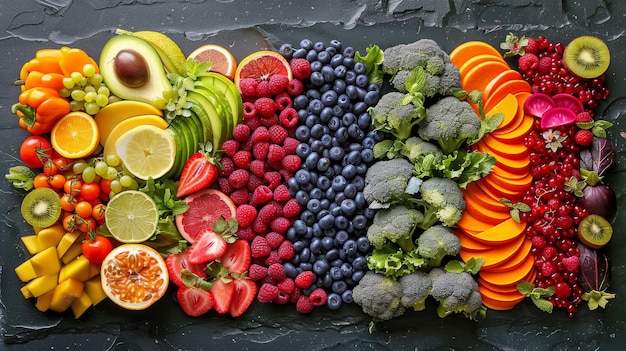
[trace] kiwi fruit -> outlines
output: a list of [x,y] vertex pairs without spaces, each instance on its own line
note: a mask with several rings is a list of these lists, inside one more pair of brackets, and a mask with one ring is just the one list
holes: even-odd
[[603,74],[608,68],[610,61],[610,53],[606,44],[599,38],[591,36],[580,36],[571,41],[566,47],[563,54],[564,64],[574,74],[582,78],[588,79],[595,78]]
[[580,223],[578,229],[578,237],[581,243],[591,248],[598,249],[606,245],[610,240],[613,233],[613,229],[610,223],[602,216],[595,214],[588,214]]
[[26,222],[32,226],[37,227],[48,227],[57,222],[61,214],[61,208],[60,197],[54,190],[47,188],[36,188],[27,194],[24,198],[21,205],[21,213]]

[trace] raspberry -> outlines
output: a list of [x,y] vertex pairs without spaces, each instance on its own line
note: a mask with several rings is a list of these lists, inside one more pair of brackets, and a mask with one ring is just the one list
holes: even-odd
[[252,263],[254,264],[251,264],[248,270],[248,277],[254,281],[259,281],[266,277],[267,275],[268,269],[265,267],[258,264]]
[[274,231],[273,231],[266,234],[265,237],[268,244],[272,249],[277,249],[282,243],[285,239],[282,235]]
[[268,275],[273,278],[276,282],[280,282],[284,280],[286,277],[286,272],[284,267],[280,264],[275,263],[268,266]]
[[296,286],[294,289],[294,290],[290,295],[290,302],[292,303],[296,303],[298,300],[301,295],[302,297],[302,289]]
[[287,92],[283,92],[275,97],[275,101],[277,105],[277,109],[281,111],[285,109],[285,108],[292,107],[293,105],[293,101],[291,97]]
[[298,146],[300,143],[297,139],[290,137],[286,137],[283,142],[283,147],[287,155],[294,155],[296,154],[296,150]]
[[268,98],[272,96],[272,89],[270,83],[267,81],[260,81],[257,86],[256,89],[256,97],[259,98]]
[[254,130],[251,135],[250,140],[253,144],[255,144],[259,142],[263,142],[263,141],[267,142],[270,140],[270,136],[269,131],[265,126],[260,126]]
[[227,195],[229,195],[235,190],[229,181],[229,177],[219,177],[218,180],[219,189],[224,193]]
[[244,169],[238,169],[234,171],[233,171],[231,175],[228,177],[228,183],[235,189],[240,189],[246,186],[250,177],[250,175],[248,171]]
[[590,130],[584,129],[582,129],[577,131],[574,137],[574,140],[578,145],[583,146],[590,146],[593,141],[593,134]]
[[295,255],[295,251],[293,247],[293,243],[292,242],[288,240],[284,240],[278,248],[277,252],[279,257],[284,260],[288,260],[292,259]]
[[256,89],[258,85],[258,83],[256,79],[250,78],[245,78],[239,81],[239,89],[242,95],[246,96],[251,97],[256,95]]
[[237,189],[231,192],[229,196],[233,202],[233,203],[237,205],[248,204],[250,198],[248,189],[242,188],[241,189]]
[[256,117],[252,118],[244,119],[244,124],[248,125],[251,130],[252,131],[256,129],[260,126],[261,126],[261,119],[255,116]]
[[254,232],[260,235],[265,235],[268,231],[269,225],[265,223],[259,218],[257,217],[254,221],[252,225],[252,228]]
[[309,295],[309,299],[312,305],[315,306],[322,306],[326,304],[327,296],[327,294],[325,290],[321,288],[317,288]]
[[571,257],[566,257],[561,260],[566,271],[569,272],[577,273],[579,269],[580,261],[578,256],[569,256]]
[[296,311],[302,314],[307,314],[311,312],[312,312],[314,306],[312,304],[308,297],[304,295],[300,295],[296,303]]
[[268,129],[270,141],[274,143],[275,144],[282,144],[288,135],[287,131],[286,130],[283,126],[279,125],[273,125]]
[[283,208],[283,215],[288,218],[292,218],[297,216],[301,213],[302,209],[301,205],[298,203],[296,199],[292,198],[285,203],[285,204]]
[[288,181],[291,177],[292,179],[293,173],[288,171],[283,168],[279,170],[279,174],[283,177],[284,182],[288,182]]
[[552,64],[552,60],[551,58],[547,56],[544,56],[539,59],[538,68],[538,70],[543,73],[547,73],[550,71]]
[[289,80],[288,76],[280,74],[275,74],[270,77],[269,81],[270,87],[270,91],[271,95],[276,96],[286,91],[287,88],[289,84]]
[[273,191],[273,199],[276,201],[287,201],[292,198],[291,197],[287,185],[283,184],[279,184]]
[[282,292],[288,295],[290,295],[294,292],[295,288],[295,284],[293,279],[288,277],[287,277],[281,281],[277,284],[278,289]]
[[543,262],[540,267],[541,273],[544,277],[549,277],[556,272],[556,268],[554,264],[550,262]]
[[593,123],[594,121],[593,117],[592,116],[589,112],[585,111],[578,113],[575,120],[575,123]]
[[273,195],[272,191],[269,187],[265,185],[262,185],[257,187],[252,191],[252,195],[250,201],[252,205],[260,205],[264,204],[268,202],[272,199]]
[[283,148],[279,145],[274,144],[270,144],[267,157],[267,160],[271,162],[281,162],[282,160],[285,156],[285,152]]
[[278,264],[282,265],[283,261],[278,255],[278,254],[277,250],[272,250],[268,256],[265,261],[265,265],[269,267],[270,265],[274,264]]
[[260,120],[261,124],[269,128],[270,127],[279,123],[279,118],[277,114],[273,114],[269,117],[265,118],[260,118]]
[[309,288],[313,283],[315,278],[314,273],[311,271],[303,271],[296,276],[295,281],[294,281],[296,286],[300,288],[305,289]]
[[282,235],[286,233],[286,232],[289,228],[291,224],[291,222],[286,218],[281,216],[276,218],[270,222],[270,229]]
[[539,58],[534,54],[530,53],[526,53],[518,59],[518,65],[520,70],[524,73],[528,73],[534,71],[538,66],[539,62]]
[[244,169],[249,169],[251,161],[252,161],[252,155],[249,151],[243,150],[241,150],[236,152],[233,156],[233,161],[235,165],[239,168]]
[[287,88],[287,93],[292,96],[297,96],[303,93],[304,91],[304,86],[303,82],[299,79],[292,79],[289,84]]
[[239,226],[238,230],[237,231],[237,237],[240,239],[248,241],[252,241],[256,235],[251,226],[243,227]]
[[538,54],[540,49],[540,45],[538,41],[535,39],[529,36],[527,45],[524,48],[525,52],[534,54]]
[[244,119],[251,119],[255,117],[256,115],[256,109],[254,108],[254,104],[250,102],[244,102],[243,105],[243,115]]
[[[265,172],[265,162],[261,160],[257,159],[255,159],[251,161],[249,169],[251,173],[258,177],[262,178],[264,176]],[[254,148],[253,151],[254,153]]]
[[281,124],[287,128],[291,128],[296,126],[299,120],[298,111],[291,107],[288,107],[281,111],[279,115],[279,120]]
[[254,102],[254,107],[258,115],[264,118],[268,118],[276,114],[277,106],[273,99],[266,97],[261,97]]
[[261,285],[257,294],[257,298],[259,302],[263,303],[267,303],[271,302],[278,297],[279,291],[277,286],[267,283],[265,283]]
[[238,206],[236,210],[236,218],[239,226],[244,227],[249,226],[253,222],[257,215],[257,209],[253,205],[247,204],[243,204]]
[[244,142],[249,138],[250,134],[250,127],[244,124],[237,124],[233,130],[233,138],[238,141],[240,142]]
[[299,156],[295,155],[287,155],[282,159],[281,163],[282,167],[288,171],[294,173],[300,169],[301,164],[301,160]]
[[273,190],[281,184],[282,184],[282,179],[279,173],[274,171],[269,171],[271,172],[266,172],[263,178],[268,184],[268,187]]
[[266,256],[270,253],[272,249],[271,248],[268,244],[265,238],[261,236],[257,236],[252,240],[251,245],[251,257],[256,258],[261,258]]
[[220,163],[221,169],[219,175],[225,177],[226,177],[230,176],[235,169],[235,166],[233,161],[231,157],[225,156],[224,156],[220,159]]
[[233,139],[228,139],[223,142],[221,146],[221,150],[223,150],[225,156],[233,157],[236,152],[241,149],[240,147],[240,143],[237,141]]
[[258,213],[258,217],[256,217],[264,223],[264,224],[269,225],[273,219],[274,219],[282,214],[280,210],[273,203],[269,203],[264,205]]
[[310,62],[303,58],[294,58],[290,63],[292,71],[292,74],[295,78],[303,80],[308,78],[311,74],[311,69]]
[[273,303],[280,305],[286,304],[290,302],[290,295],[283,292],[279,290],[279,293],[276,299],[273,300]]
[[[252,153],[255,159],[260,160],[265,160],[269,149],[270,143],[266,141],[261,141],[254,143],[252,149]],[[262,128],[266,128],[264,127],[259,127]]]
[[252,174],[253,175],[250,175],[248,180],[247,187],[248,191],[252,192],[258,187],[263,185],[263,179],[257,176]]

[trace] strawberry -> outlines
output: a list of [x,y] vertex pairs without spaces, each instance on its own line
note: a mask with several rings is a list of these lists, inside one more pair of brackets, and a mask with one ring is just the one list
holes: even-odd
[[574,137],[574,140],[578,145],[583,146],[590,146],[593,141],[593,134],[590,130],[586,129],[582,129],[577,131]]
[[203,147],[203,149],[193,154],[186,162],[183,168],[179,179],[176,197],[180,198],[209,187],[217,180],[219,170],[216,164],[216,162],[210,154],[212,149],[212,144],[208,143]]
[[236,279],[231,282],[235,287],[232,300],[230,305],[229,312],[232,317],[237,317],[242,315],[250,306],[254,300],[258,290],[256,283],[249,278],[244,278],[242,279]]
[[243,274],[248,271],[251,261],[251,253],[250,244],[245,240],[239,239],[232,243],[227,245],[227,249],[221,257],[220,259],[222,266],[228,269],[229,273]]
[[188,251],[182,251],[175,254],[171,254],[167,256],[166,260],[166,264],[171,282],[180,287],[185,286],[181,278],[182,276],[182,270],[186,269],[190,271],[194,274],[201,278],[205,278],[206,274],[204,270],[204,264],[193,264],[189,263],[188,258]]
[[206,313],[212,309],[214,305],[214,297],[211,292],[197,287],[193,287],[181,286],[177,292],[177,299],[180,306],[187,315],[193,317],[197,317]]
[[295,58],[291,60],[290,64],[292,71],[293,76],[298,79],[303,80],[309,78],[312,72],[311,67],[309,61],[303,58]]
[[311,271],[303,271],[297,275],[294,281],[296,286],[302,289],[306,289],[310,287],[313,283],[315,278],[314,273]]
[[209,291],[213,294],[214,300],[214,309],[220,314],[224,314],[229,312],[234,297],[235,289],[235,285],[230,277],[226,277],[222,278],[217,278],[213,283]]
[[241,204],[236,210],[236,218],[240,227],[247,227],[253,222],[257,215],[257,209],[253,205],[247,204]]
[[193,264],[201,264],[210,262],[222,256],[226,250],[227,246],[226,240],[212,230],[207,228],[200,232],[194,244],[189,248],[188,261]]

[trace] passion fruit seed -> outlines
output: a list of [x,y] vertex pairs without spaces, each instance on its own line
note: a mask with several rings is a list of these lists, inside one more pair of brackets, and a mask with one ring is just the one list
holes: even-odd
[[146,84],[150,76],[147,63],[142,55],[136,51],[131,49],[125,49],[119,51],[114,60],[114,66],[115,72],[121,82],[125,85],[132,88],[137,88]]

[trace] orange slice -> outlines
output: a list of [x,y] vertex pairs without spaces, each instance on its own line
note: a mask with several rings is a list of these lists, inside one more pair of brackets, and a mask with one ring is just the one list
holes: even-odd
[[515,94],[523,92],[530,92],[531,88],[530,84],[524,80],[512,80],[504,82],[491,92],[489,97],[484,102],[485,110],[490,110],[494,106],[507,94]]
[[518,71],[511,69],[502,72],[492,79],[485,87],[483,94],[483,102],[487,101],[492,94],[497,90],[499,86],[509,81],[514,80],[521,80],[522,78],[521,74]]
[[515,240],[520,236],[523,236],[526,225],[525,223],[518,223],[512,218],[504,221],[497,225],[492,226],[488,229],[476,235],[467,233],[474,240],[491,245],[502,245]]
[[192,52],[188,57],[193,59],[198,62],[211,62],[212,64],[210,71],[219,73],[227,77],[232,80],[234,78],[237,67],[237,64],[235,58],[229,50],[219,45],[213,44],[207,44],[199,47]]
[[505,63],[504,59],[500,56],[496,56],[489,54],[480,54],[470,58],[466,61],[459,67],[459,71],[461,76],[465,76],[472,68],[481,63],[491,61],[495,61]]
[[142,310],[148,308],[163,296],[167,290],[169,282],[168,270],[164,259],[157,251],[150,247],[142,244],[122,244],[111,251],[105,258],[101,266],[101,281],[104,292],[113,302],[122,307],[131,310]]
[[480,251],[473,251],[462,248],[459,253],[464,262],[473,257],[476,258],[483,258],[484,262],[481,268],[481,271],[492,271],[491,268],[501,265],[513,257],[520,248],[525,239],[525,235],[520,235],[519,237],[509,243],[493,246],[489,249]]
[[93,117],[86,113],[77,111],[71,112],[61,118],[54,126],[50,136],[52,145],[59,154],[70,159],[75,159],[85,157],[90,155],[97,149],[99,142],[99,129]]
[[252,78],[261,81],[268,80],[273,75],[281,74],[287,76],[291,81],[292,77],[292,73],[291,68],[287,60],[283,56],[276,52],[263,50],[253,53],[245,57],[238,65],[235,74],[234,81],[238,88],[239,86],[239,80],[247,78]]
[[533,255],[528,255],[522,264],[512,270],[502,272],[480,271],[479,273],[480,277],[486,281],[491,283],[495,285],[508,285],[515,284],[522,280],[530,274],[533,269],[534,265],[534,259]]
[[504,262],[498,265],[493,266],[488,268],[489,271],[496,272],[504,272],[508,271],[513,270],[519,266],[525,261],[527,256],[531,254],[530,251],[532,247],[531,241],[527,239],[523,236],[524,239],[521,245],[514,255]]
[[486,42],[476,40],[474,41],[468,41],[461,44],[451,51],[451,53],[449,54],[451,61],[455,66],[460,67],[471,58],[481,54],[485,55],[489,55],[501,58],[502,54],[494,47],[490,44]]
[[519,105],[518,100],[515,95],[507,94],[502,100],[491,109],[485,111],[486,116],[488,117],[497,113],[503,113],[503,119],[502,121],[496,130],[505,127],[510,124],[517,119],[518,114],[519,110]]
[[511,68],[505,63],[494,61],[486,61],[478,64],[470,70],[463,76],[461,78],[462,87],[469,92],[477,90],[482,92],[489,82],[499,74],[504,71]]

